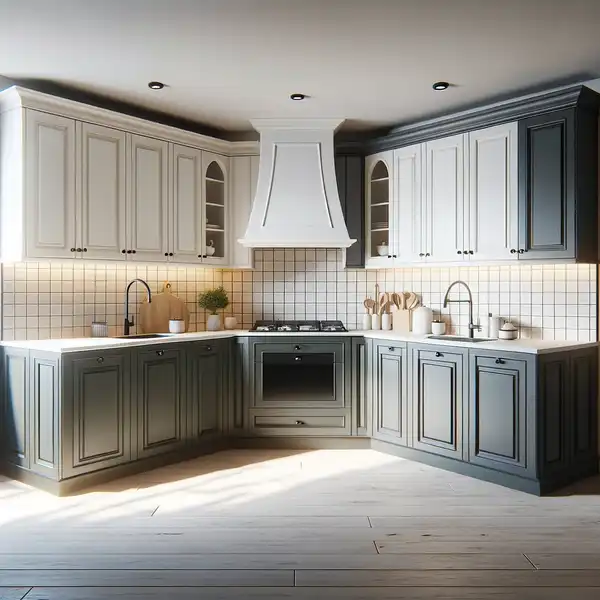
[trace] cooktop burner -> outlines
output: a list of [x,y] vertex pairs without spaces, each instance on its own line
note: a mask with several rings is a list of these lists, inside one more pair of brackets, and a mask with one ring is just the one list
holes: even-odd
[[321,332],[345,332],[347,330],[341,321],[337,320],[327,321],[308,321],[286,320],[282,321],[268,320],[257,320],[251,331],[256,331],[268,333],[271,332]]

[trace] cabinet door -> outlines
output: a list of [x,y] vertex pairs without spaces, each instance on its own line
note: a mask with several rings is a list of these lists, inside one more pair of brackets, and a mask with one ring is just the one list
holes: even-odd
[[245,247],[237,241],[244,237],[254,199],[255,182],[257,174],[253,169],[258,167],[258,157],[244,156],[230,158],[231,195],[230,217],[231,221],[231,256],[230,265],[239,268],[253,268],[253,249]]
[[183,445],[185,438],[186,406],[185,387],[185,367],[182,351],[175,349],[154,349],[147,351],[140,351],[137,355],[137,459],[178,449]]
[[189,431],[188,435],[192,441],[208,435],[221,434],[223,427],[223,396],[222,392],[223,384],[223,364],[218,350],[214,345],[204,344],[189,352],[189,361],[188,366],[190,378],[190,390],[188,398]]
[[173,254],[169,259],[178,262],[200,263],[203,252],[202,241],[202,151],[178,145],[173,145],[173,211],[171,229],[171,242],[169,252]]
[[11,463],[27,469],[30,467],[31,440],[30,429],[29,376],[28,370],[29,360],[29,351],[20,349],[7,347],[3,349],[2,395],[0,399],[2,408],[0,422],[0,447],[6,460]]
[[336,155],[335,160],[336,175],[339,195],[345,222],[351,239],[356,239],[356,242],[346,249],[346,268],[363,268],[365,263],[364,198],[364,159],[360,156],[354,156]]
[[464,182],[464,135],[458,135],[426,143],[426,254],[431,262],[450,262],[462,260],[466,248],[464,237],[464,211],[465,205]]
[[352,370],[351,374],[352,382],[352,434],[360,436],[371,436],[372,410],[369,391],[369,373],[368,349],[364,338],[352,338]]
[[413,433],[412,444],[417,449],[461,460],[465,456],[463,406],[468,379],[466,353],[446,348],[430,349],[412,348],[412,392],[414,401],[413,416]]
[[375,408],[376,416],[373,431],[374,438],[402,445],[407,445],[408,439],[408,413],[406,346],[388,346],[381,344],[376,344],[374,353],[375,367],[374,366],[375,379],[373,383],[374,387]]
[[204,204],[203,224],[204,232],[203,239],[204,249],[202,253],[204,263],[219,265],[225,265],[229,259],[229,241],[228,194],[228,183],[229,158],[207,152],[202,152],[203,170],[203,190]]
[[575,151],[575,113],[572,109],[550,113],[519,121],[518,145],[519,159],[519,200],[520,224],[519,247],[520,257],[527,259],[566,259],[575,257],[575,206],[574,183]]
[[527,361],[499,356],[479,355],[472,353],[470,359],[471,390],[469,408],[469,461],[474,464],[513,474],[524,476],[535,476],[535,413],[534,408],[535,390],[528,380],[528,366],[533,371],[533,364],[528,365]]
[[468,234],[465,238],[465,245],[471,260],[516,260],[518,256],[518,191],[517,146],[517,123],[510,123],[469,133],[469,192],[467,220],[465,227]]
[[83,249],[79,255],[89,259],[125,260],[126,242],[126,133],[110,128],[84,123],[78,123],[77,127],[80,164],[78,168],[81,204],[77,214],[78,247]]
[[126,254],[137,261],[159,261],[164,262],[169,251],[168,244],[168,214],[169,210],[168,193],[168,143],[160,140],[131,134],[130,138],[131,152],[131,170],[127,219],[129,235]]
[[393,190],[393,152],[389,151],[367,157],[365,161],[366,211],[366,233],[367,237],[366,250],[367,254],[366,267],[388,267],[394,264],[393,255],[398,253],[395,244],[396,207]]
[[130,362],[129,353],[124,353],[108,353],[90,356],[89,352],[66,360],[63,371],[65,380],[64,385],[65,395],[63,421],[63,477],[75,476],[131,461],[130,382]]
[[569,352],[570,362],[570,394],[573,404],[570,417],[573,421],[572,432],[572,453],[575,461],[593,461],[597,460],[598,416],[598,352],[596,348],[588,348],[581,350]]
[[27,110],[26,119],[26,208],[27,235],[26,246],[28,258],[76,258],[75,204],[75,121],[62,117],[31,110]]
[[424,145],[419,144],[399,149],[394,152],[394,168],[395,180],[394,191],[396,198],[395,207],[397,207],[394,224],[398,260],[402,262],[416,262],[425,260],[427,251],[425,226],[426,216],[423,188],[422,172]]

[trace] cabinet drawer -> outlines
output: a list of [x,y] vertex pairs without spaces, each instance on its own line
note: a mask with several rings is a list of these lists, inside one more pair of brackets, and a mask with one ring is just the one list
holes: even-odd
[[291,410],[269,411],[261,411],[251,410],[250,426],[253,435],[264,436],[315,436],[350,435],[350,415],[348,411],[295,411]]
[[257,343],[254,347],[254,362],[263,362],[265,359],[265,355],[278,355],[287,354],[291,356],[305,356],[311,354],[328,354],[333,355],[333,362],[338,363],[344,362],[344,343],[327,342],[319,343],[321,342],[297,343],[291,342],[289,343]]

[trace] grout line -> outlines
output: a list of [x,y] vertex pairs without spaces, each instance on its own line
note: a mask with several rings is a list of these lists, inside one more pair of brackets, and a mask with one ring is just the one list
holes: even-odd
[[526,559],[532,566],[535,570],[539,570],[538,568],[532,561],[524,552],[523,555]]
[[374,528],[373,527],[371,520],[369,516],[367,516],[367,518],[370,528]]

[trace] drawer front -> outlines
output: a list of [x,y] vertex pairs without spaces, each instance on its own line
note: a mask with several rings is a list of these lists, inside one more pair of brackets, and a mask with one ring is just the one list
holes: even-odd
[[254,362],[263,362],[269,359],[264,356],[269,354],[269,356],[286,354],[292,356],[304,356],[312,354],[324,354],[333,355],[333,363],[344,363],[344,343],[328,342],[311,342],[307,343],[299,342],[287,342],[285,343],[258,343],[254,345]]
[[349,411],[321,411],[317,412],[284,410],[276,411],[252,410],[250,421],[251,434],[259,436],[349,436],[351,432],[351,419]]

